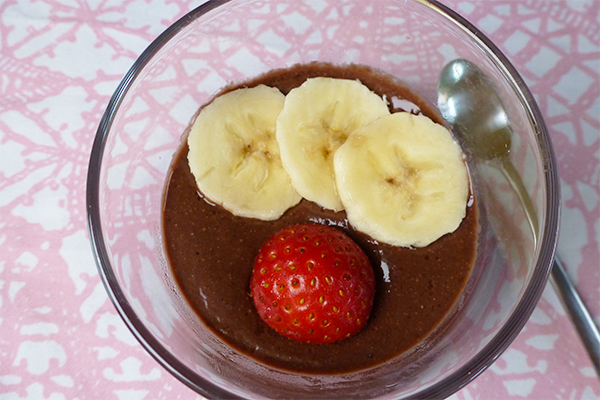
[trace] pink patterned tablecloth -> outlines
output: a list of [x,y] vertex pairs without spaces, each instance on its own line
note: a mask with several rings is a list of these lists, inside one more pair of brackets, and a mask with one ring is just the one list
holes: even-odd
[[[199,397],[160,367],[141,347],[121,321],[101,284],[88,240],[86,222],[85,185],[89,152],[98,123],[113,91],[134,60],[163,29],[203,1],[165,0],[0,0],[0,399],[186,399]],[[553,141],[560,170],[563,203],[559,255],[595,319],[600,322],[600,4],[595,0],[447,0],[443,1],[477,26],[502,49],[529,85],[545,117]],[[600,382],[571,323],[550,286],[523,331],[491,368],[451,398],[460,399],[599,399]]]

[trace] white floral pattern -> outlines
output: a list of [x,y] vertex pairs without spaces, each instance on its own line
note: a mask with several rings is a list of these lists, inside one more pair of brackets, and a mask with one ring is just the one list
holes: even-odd
[[[115,87],[136,58],[161,31],[203,1],[165,0],[6,0],[0,3],[0,399],[72,399],[76,398],[171,399],[199,397],[161,368],[141,347],[122,322],[108,298],[96,270],[86,231],[85,184],[89,154],[98,123]],[[596,321],[600,322],[600,89],[600,3],[594,0],[524,1],[508,0],[448,0],[443,2],[477,26],[502,49],[526,81],[537,100],[550,131],[560,169],[563,202],[561,237],[557,251]],[[595,399],[600,397],[600,383],[575,331],[552,289],[548,287],[533,315],[517,339],[492,367],[452,398],[459,399]],[[302,29],[302,14],[291,15],[295,29]],[[274,31],[264,35],[263,41],[279,40]]]

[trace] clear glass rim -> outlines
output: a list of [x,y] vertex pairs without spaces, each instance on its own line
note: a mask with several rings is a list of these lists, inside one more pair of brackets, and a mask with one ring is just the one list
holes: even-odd
[[[540,239],[541,246],[534,271],[521,301],[517,306],[505,325],[483,349],[465,365],[439,382],[409,397],[414,398],[443,398],[449,396],[464,387],[488,368],[506,349],[519,333],[535,308],[547,283],[554,258],[558,234],[560,201],[560,192],[556,162],[550,138],[541,113],[530,91],[517,71],[497,47],[477,28],[451,9],[435,0],[414,0],[441,14],[462,29],[487,52],[489,58],[515,89],[528,113],[537,133],[537,144],[544,163],[545,190],[547,194],[545,206],[545,224]],[[200,395],[210,398],[232,399],[238,396],[202,378],[195,372],[182,363],[161,345],[138,317],[127,300],[113,272],[102,232],[99,203],[100,185],[100,170],[106,142],[113,119],[124,97],[135,79],[150,59],[174,36],[198,17],[232,0],[210,0],[180,18],[153,41],[134,63],[122,80],[110,100],[100,122],[92,147],[88,170],[86,196],[88,231],[99,274],[111,301],[128,328],[149,354],[171,374]]]

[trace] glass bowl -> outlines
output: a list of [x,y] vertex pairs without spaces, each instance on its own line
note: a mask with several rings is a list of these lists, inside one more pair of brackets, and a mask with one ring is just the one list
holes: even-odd
[[[461,17],[437,2],[421,0],[282,0],[218,0],[205,3],[172,25],[150,45],[127,73],[109,103],[96,135],[89,166],[87,196],[89,230],[101,278],[118,312],[140,343],[163,367],[199,394],[212,398],[436,398],[448,396],[470,382],[495,361],[517,335],[533,311],[547,281],[556,241],[559,204],[557,173],[550,140],[535,101],[515,69],[485,36]],[[469,156],[469,164],[479,205],[479,229],[476,261],[465,290],[443,326],[409,353],[372,369],[341,375],[301,375],[273,369],[241,354],[221,342],[196,316],[179,292],[164,252],[161,225],[163,193],[172,158],[184,139],[183,134],[197,110],[228,83],[238,83],[274,69],[312,61],[365,64],[398,77],[434,105],[437,98],[436,84],[444,65],[456,58],[468,59],[484,70],[508,107],[507,116],[514,130],[510,158],[534,204],[539,227],[533,234],[519,199],[497,165]]]

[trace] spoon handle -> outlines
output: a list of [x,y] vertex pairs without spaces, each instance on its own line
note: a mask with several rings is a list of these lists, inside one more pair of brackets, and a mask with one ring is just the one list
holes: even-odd
[[556,257],[551,273],[551,281],[555,289],[567,311],[579,334],[587,351],[592,359],[592,363],[598,375],[600,376],[600,333],[592,318],[568,277],[560,261]]
[[518,197],[525,213],[531,229],[534,241],[537,245],[539,239],[538,235],[539,235],[538,231],[539,225],[535,207],[531,198],[524,184],[520,174],[511,160],[507,157],[502,162],[501,169],[512,188]]
[[[555,257],[550,277],[555,290],[579,334],[590,357],[598,375],[600,376],[600,333],[591,316],[565,271],[559,259]],[[538,222],[533,203],[524,185],[519,173],[512,162],[507,157],[502,164],[502,169],[511,186],[518,196],[523,207],[532,230],[534,238],[537,242],[538,230]]]

